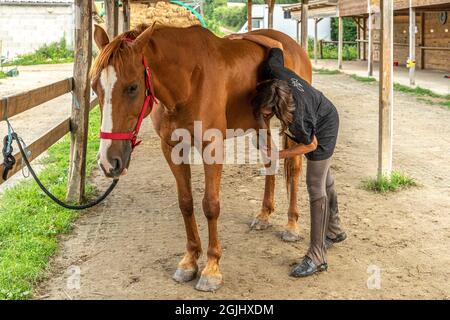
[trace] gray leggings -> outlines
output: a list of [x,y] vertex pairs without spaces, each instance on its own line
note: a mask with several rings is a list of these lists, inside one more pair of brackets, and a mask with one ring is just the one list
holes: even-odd
[[327,196],[327,188],[332,187],[334,183],[334,179],[330,171],[331,162],[331,158],[325,160],[315,161],[307,160],[307,166],[306,181],[310,202],[312,202],[323,197]]

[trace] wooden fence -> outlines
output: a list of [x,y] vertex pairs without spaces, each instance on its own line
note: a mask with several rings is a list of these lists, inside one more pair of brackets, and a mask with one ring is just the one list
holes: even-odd
[[[69,78],[35,89],[14,95],[2,98],[0,101],[0,122],[4,121],[6,117],[10,118],[33,108],[63,95],[71,92],[73,88],[73,78]],[[71,131],[71,117],[68,117],[46,132],[45,134],[28,144],[28,148],[31,152],[30,161],[34,159],[40,155],[64,136]],[[8,178],[18,171],[22,168],[22,156],[18,150],[14,155],[16,162],[12,169],[9,171]],[[98,104],[97,98],[90,102],[90,110]],[[4,164],[0,163],[0,174],[4,169]],[[0,175],[0,184],[5,182]]]

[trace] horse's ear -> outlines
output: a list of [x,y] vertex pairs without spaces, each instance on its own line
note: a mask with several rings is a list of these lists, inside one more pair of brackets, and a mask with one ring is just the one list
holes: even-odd
[[151,27],[149,27],[137,37],[133,44],[133,47],[136,52],[142,52],[144,47],[148,44],[156,26],[156,22],[155,21]]
[[95,25],[94,38],[95,41],[97,46],[99,49],[103,49],[106,45],[108,45],[110,41],[108,36],[106,32],[101,26],[97,25]]

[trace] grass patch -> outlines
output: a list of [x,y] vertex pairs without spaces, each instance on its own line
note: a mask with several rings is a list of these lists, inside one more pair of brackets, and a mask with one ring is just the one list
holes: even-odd
[[380,178],[370,178],[363,181],[363,188],[366,190],[381,193],[393,192],[408,188],[410,187],[417,186],[417,182],[413,179],[402,173],[397,171],[393,171],[390,177],[384,176]]
[[[5,191],[0,197],[0,299],[26,299],[32,297],[33,287],[41,278],[50,258],[57,248],[57,236],[70,230],[73,222],[80,213],[75,211],[66,210],[51,202],[31,179],[21,182]],[[48,157],[41,161],[46,165],[39,175],[41,180],[57,197],[64,199],[67,188],[67,180],[70,144],[70,136],[66,135],[63,139],[48,150]],[[87,173],[90,174],[94,165],[99,143],[98,135],[100,122],[100,113],[98,107],[90,113],[87,161]],[[87,196],[92,196],[94,192],[92,186],[87,185]]]
[[313,71],[318,74],[330,75],[334,75],[342,73],[338,70],[335,70],[323,68],[318,69],[314,68],[313,67]]
[[1,71],[0,72],[0,79],[3,79],[8,77],[8,76],[5,72]]
[[[323,44],[322,51],[323,55],[322,59],[338,59],[338,48],[337,44]],[[355,60],[357,59],[357,49],[356,45],[344,44],[342,53],[344,61]],[[310,58],[314,58],[314,43],[312,38],[308,38],[308,54]],[[320,60],[320,45],[318,43],[317,55]]]
[[376,79],[372,77],[367,77],[359,76],[355,74],[352,74],[351,77],[353,79],[361,82],[370,83],[376,82]]
[[27,65],[50,64],[68,63],[74,61],[74,54],[73,50],[68,49],[66,41],[63,37],[59,42],[54,42],[47,45],[47,43],[32,53],[20,55],[20,56],[12,61],[8,62],[4,64],[5,66],[20,65]]

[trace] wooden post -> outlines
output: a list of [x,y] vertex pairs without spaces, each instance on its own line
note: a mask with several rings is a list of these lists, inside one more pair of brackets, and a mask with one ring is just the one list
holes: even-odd
[[367,47],[365,39],[366,40],[367,25],[367,21],[365,17],[363,19],[363,41],[364,39],[363,46],[363,55],[362,55],[364,62],[366,59],[366,49]]
[[389,176],[392,171],[392,150],[393,128],[393,0],[380,0],[381,15],[380,56],[379,109],[379,145],[378,168],[378,177],[385,175]]
[[[425,46],[425,13],[423,12],[421,12],[421,48]],[[423,70],[425,66],[425,52],[422,48],[421,50],[421,55],[420,60],[421,58],[420,69],[422,69]]]
[[83,199],[85,190],[86,166],[86,156],[88,129],[88,124],[90,105],[90,86],[89,71],[91,66],[92,54],[92,0],[75,0],[75,42],[74,46],[75,52],[74,71],[73,75],[74,81],[73,98],[71,116],[71,158],[70,162],[67,199],[68,201],[79,202]]
[[368,20],[368,51],[367,55],[368,67],[368,76],[371,77],[373,76],[373,19],[371,7],[371,0],[368,0],[368,13],[369,11]]
[[268,27],[269,29],[273,29],[273,23],[274,9],[276,1],[277,0],[267,0],[268,4]]
[[357,28],[357,34],[356,39],[358,40],[357,42],[357,60],[361,60],[361,42],[359,40],[361,40],[361,30],[360,23],[360,19],[359,16],[356,20]]
[[247,3],[247,7],[248,13],[247,17],[248,21],[248,25],[247,30],[248,32],[252,31],[252,6],[252,0],[248,0]]
[[323,59],[323,40],[320,40],[319,44],[320,58]]
[[301,41],[301,19],[299,20],[297,20],[297,43],[300,43]]
[[416,15],[415,8],[412,7],[412,0],[410,0],[409,17],[409,58],[410,62],[409,75],[410,85],[415,85],[415,63],[416,57],[415,53],[416,45],[416,39],[415,35],[416,25]]
[[307,52],[308,50],[308,0],[302,0],[301,13],[301,45],[303,49]]
[[339,16],[338,21],[338,68],[339,70],[342,69],[343,42],[343,17]]
[[124,0],[123,3],[123,31],[125,32],[130,30],[131,25],[131,14],[130,16],[131,11],[130,2],[129,0]]
[[318,25],[319,21],[316,17],[314,20],[314,63],[317,64],[317,54],[318,36]]
[[105,7],[106,23],[107,33],[110,39],[112,39],[118,35],[118,8],[117,4],[118,4],[116,0],[105,0]]

